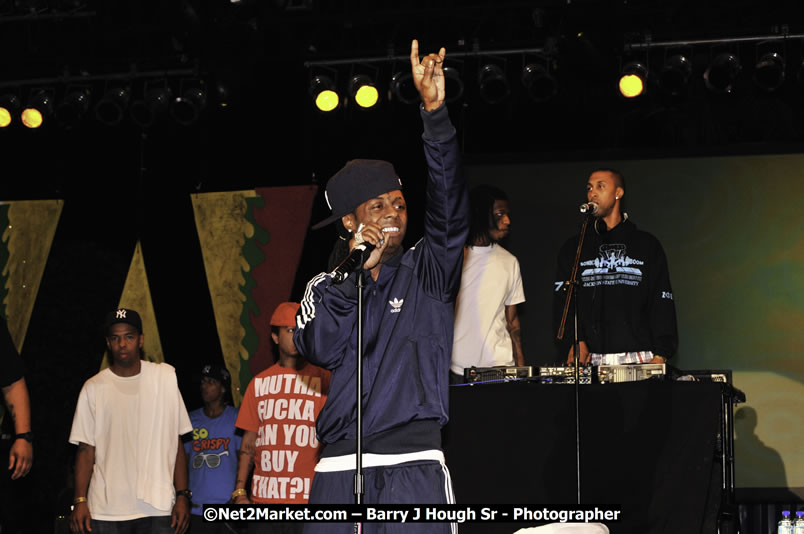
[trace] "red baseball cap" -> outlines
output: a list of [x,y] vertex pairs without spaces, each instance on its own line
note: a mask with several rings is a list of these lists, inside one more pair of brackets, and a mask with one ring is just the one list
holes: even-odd
[[300,304],[295,302],[283,302],[278,305],[271,317],[269,324],[272,326],[296,327],[296,314],[300,307]]

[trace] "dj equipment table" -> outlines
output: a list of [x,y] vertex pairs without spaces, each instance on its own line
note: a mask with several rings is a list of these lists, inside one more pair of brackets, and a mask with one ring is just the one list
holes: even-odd
[[[717,531],[718,515],[733,504],[732,402],[735,390],[725,383],[652,381],[580,386],[580,480],[582,504],[620,504],[622,521],[608,525],[612,533],[708,533]],[[576,440],[573,384],[548,385],[522,382],[454,386],[450,388],[450,421],[443,433],[445,454],[458,504],[577,504]],[[460,526],[461,534],[513,532],[526,524],[468,523]]]

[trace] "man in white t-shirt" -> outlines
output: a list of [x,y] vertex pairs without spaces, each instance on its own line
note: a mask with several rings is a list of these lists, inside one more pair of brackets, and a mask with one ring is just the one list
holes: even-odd
[[188,488],[187,458],[180,436],[191,431],[192,427],[178,387],[174,367],[164,363],[159,364],[140,360],[144,340],[140,315],[134,310],[121,308],[108,314],[104,325],[107,345],[111,356],[111,366],[86,381],[79,396],[69,441],[76,445],[74,506],[71,518],[71,529],[76,533],[90,532],[94,534],[117,533],[181,534],[187,530],[192,496]]
[[525,366],[517,306],[525,300],[518,259],[498,243],[508,235],[511,223],[508,200],[504,192],[492,186],[480,185],[470,191],[471,226],[465,249],[461,285],[456,304],[454,338],[450,378],[450,383],[463,383],[463,370],[470,367]]

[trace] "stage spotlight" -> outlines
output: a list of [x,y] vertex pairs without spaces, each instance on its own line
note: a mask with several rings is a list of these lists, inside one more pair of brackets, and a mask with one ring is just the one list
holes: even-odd
[[630,99],[638,97],[644,93],[646,88],[648,72],[644,64],[638,61],[631,61],[622,67],[618,86],[620,93],[623,97]]
[[531,63],[524,66],[521,77],[522,83],[529,97],[535,102],[541,103],[549,100],[557,94],[557,84],[555,78],[550,74],[545,66]]
[[88,88],[75,88],[69,90],[62,101],[57,107],[55,112],[55,116],[58,122],[66,129],[72,129],[78,126],[88,110],[90,105],[90,93]]
[[669,95],[675,97],[682,95],[688,86],[688,82],[692,72],[692,65],[685,55],[677,54],[668,58],[665,62],[659,76],[659,84],[663,91]]
[[194,87],[184,91],[181,96],[175,98],[170,109],[171,115],[177,123],[186,126],[194,124],[199,118],[206,105],[206,93],[202,88]]
[[756,64],[753,76],[754,81],[758,87],[768,92],[772,92],[781,87],[785,80],[785,60],[778,52],[771,52],[763,55]]
[[316,108],[323,112],[330,112],[338,108],[340,101],[335,85],[331,78],[325,75],[315,75],[310,82],[310,93],[313,98]]
[[393,75],[390,85],[391,93],[392,96],[404,104],[415,104],[419,102],[419,96],[414,84],[411,72],[409,71],[400,71]]
[[21,120],[24,126],[31,129],[40,128],[44,123],[53,113],[53,96],[51,91],[41,90],[34,93],[29,100],[27,105],[23,110],[21,116]]
[[146,89],[144,99],[133,101],[129,110],[130,117],[133,123],[142,128],[148,128],[156,124],[159,119],[167,113],[170,101],[170,92],[167,88],[161,87]]
[[705,86],[711,91],[715,93],[729,93],[733,90],[733,86],[742,68],[738,57],[732,53],[726,53],[718,54],[712,61],[704,73]]
[[100,101],[96,104],[95,111],[96,118],[103,124],[109,126],[116,126],[123,120],[130,97],[130,90],[125,87],[115,87],[108,90]]
[[494,64],[487,64],[480,68],[478,80],[480,93],[481,98],[489,104],[497,104],[505,100],[510,95],[510,89],[508,81],[502,68]]
[[21,107],[21,103],[18,96],[13,94],[5,94],[0,97],[0,128],[7,128],[13,123]]
[[464,90],[464,84],[459,71],[455,68],[451,67],[444,67],[443,71],[445,80],[446,103],[451,103],[457,101],[463,96]]
[[379,93],[374,83],[368,75],[360,74],[352,77],[349,83],[349,94],[352,100],[356,102],[360,108],[367,109],[374,107],[377,103],[379,99]]

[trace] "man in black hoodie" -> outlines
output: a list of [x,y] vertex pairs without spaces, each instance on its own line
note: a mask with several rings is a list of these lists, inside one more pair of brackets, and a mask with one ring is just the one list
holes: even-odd
[[[578,331],[580,364],[611,365],[641,363],[664,363],[675,353],[678,342],[675,310],[666,257],[659,241],[649,233],[639,230],[622,209],[625,185],[622,175],[611,168],[593,171],[587,182],[587,201],[597,206],[593,221],[589,224],[583,244],[578,272]],[[579,238],[576,234],[564,244],[558,256],[554,309],[557,328],[561,318],[566,296],[563,282],[569,280]],[[564,338],[559,343],[560,355],[566,354],[569,364],[574,361],[572,308],[571,308]]]

